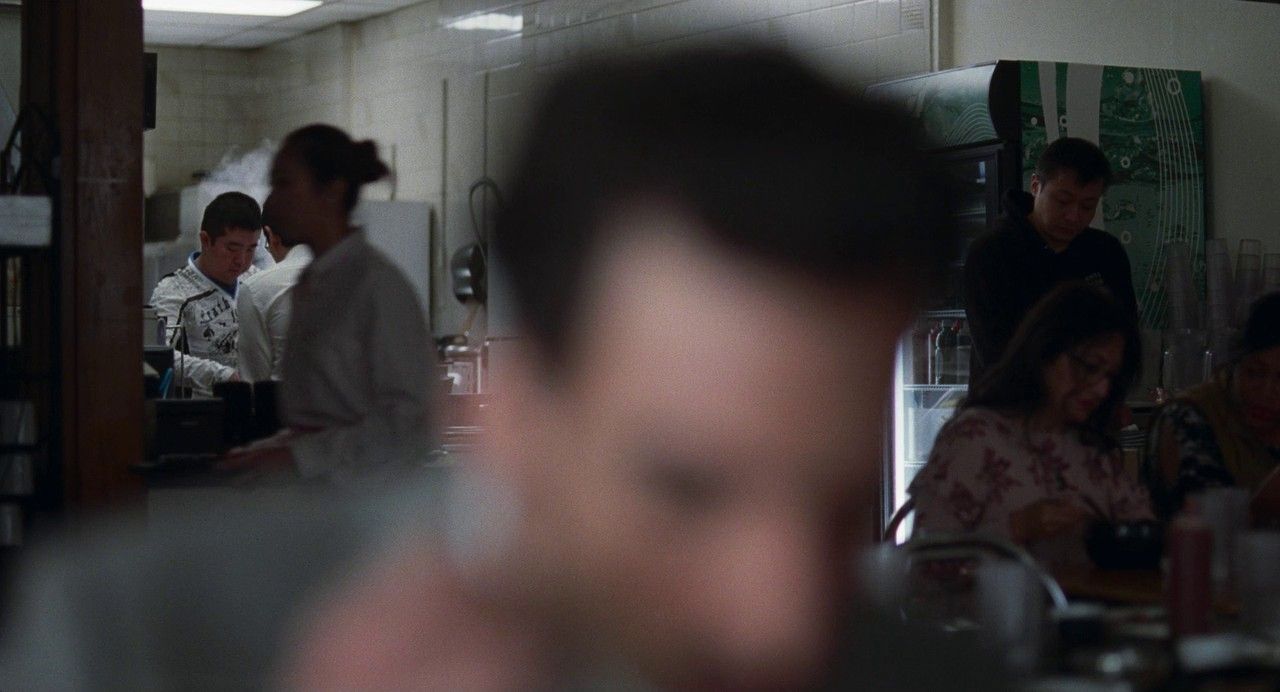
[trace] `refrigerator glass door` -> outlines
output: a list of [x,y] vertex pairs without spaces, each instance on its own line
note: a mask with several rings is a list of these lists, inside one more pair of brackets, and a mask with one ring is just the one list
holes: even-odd
[[[936,311],[923,314],[899,345],[895,368],[893,412],[892,508],[895,513],[906,503],[909,484],[927,462],[937,433],[951,416],[967,392],[968,359],[966,351],[967,329],[962,311]],[[901,542],[910,536],[912,522],[909,516],[896,533],[896,539]],[[957,341],[941,334],[944,327],[954,332]]]
[[[930,302],[936,308],[922,314],[899,345],[895,368],[893,395],[891,453],[887,461],[884,505],[886,525],[907,500],[907,490],[911,481],[928,460],[935,437],[967,392],[970,341],[962,294],[963,261],[953,263],[944,290]],[[957,152],[948,157],[947,168],[954,175],[962,193],[956,215],[963,257],[973,239],[990,228],[999,211],[1000,193],[998,170],[1000,145]],[[910,536],[912,522],[909,516],[896,532],[896,539],[902,541]]]

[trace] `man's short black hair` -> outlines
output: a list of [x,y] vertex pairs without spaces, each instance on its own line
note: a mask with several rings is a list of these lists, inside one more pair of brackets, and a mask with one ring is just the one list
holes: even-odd
[[552,368],[563,364],[579,311],[588,264],[604,242],[611,217],[647,201],[671,204],[698,222],[713,243],[772,265],[847,285],[888,285],[915,299],[932,287],[958,252],[958,241],[950,215],[953,188],[928,154],[906,113],[870,104],[822,78],[790,56],[768,49],[701,49],[659,57],[601,58],[575,67],[556,78],[542,95],[494,235],[495,253],[511,284],[517,320]]
[[1035,172],[1042,182],[1047,183],[1063,172],[1069,171],[1074,172],[1078,184],[1085,185],[1101,179],[1105,188],[1110,186],[1112,179],[1112,173],[1110,165],[1101,149],[1093,143],[1083,139],[1070,137],[1061,137],[1048,145],[1037,161]]
[[241,192],[227,192],[219,195],[205,208],[200,228],[207,233],[211,241],[220,237],[231,229],[242,229],[257,231],[262,227],[261,209],[253,198]]

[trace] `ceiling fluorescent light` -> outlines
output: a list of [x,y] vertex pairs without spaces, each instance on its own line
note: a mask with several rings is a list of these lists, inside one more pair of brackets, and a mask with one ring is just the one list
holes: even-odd
[[512,15],[496,13],[488,13],[484,14],[474,15],[455,20],[445,25],[449,28],[464,30],[521,31],[523,26],[523,17],[519,15]]
[[322,4],[322,0],[142,0],[143,10],[197,13],[254,16],[286,17],[312,9]]

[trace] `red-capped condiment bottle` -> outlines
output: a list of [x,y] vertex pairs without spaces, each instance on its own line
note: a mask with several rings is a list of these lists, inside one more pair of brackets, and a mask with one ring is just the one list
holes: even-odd
[[1210,630],[1211,620],[1213,585],[1212,579],[1213,537],[1212,529],[1200,516],[1198,503],[1189,498],[1185,509],[1170,525],[1168,539],[1168,561],[1169,567],[1166,598],[1171,633],[1175,638],[1205,633]]

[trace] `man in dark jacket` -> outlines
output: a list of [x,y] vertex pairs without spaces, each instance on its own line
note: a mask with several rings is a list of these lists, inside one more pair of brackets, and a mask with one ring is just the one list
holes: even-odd
[[1136,318],[1137,308],[1128,256],[1117,238],[1105,232],[1088,226],[1111,179],[1111,169],[1101,149],[1085,140],[1064,137],[1050,144],[1038,160],[1029,193],[1011,190],[1005,201],[1006,215],[996,228],[973,242],[965,262],[964,299],[972,335],[971,382],[999,359],[1024,316],[1036,302],[1060,282],[1080,279],[1109,290]]

